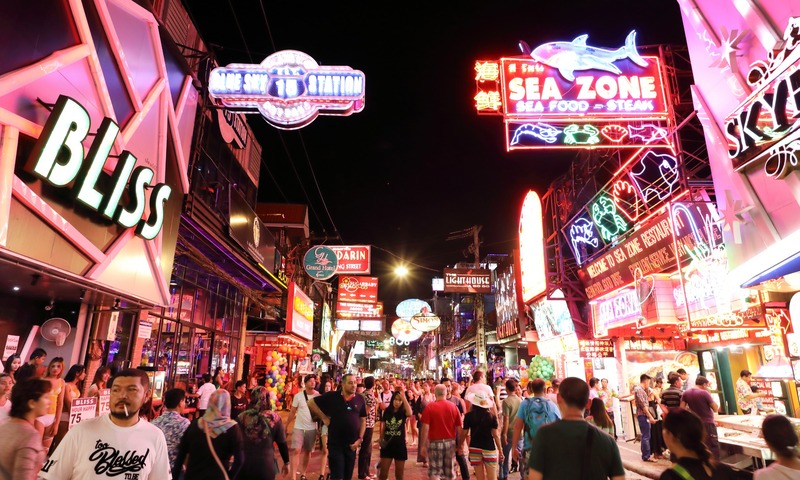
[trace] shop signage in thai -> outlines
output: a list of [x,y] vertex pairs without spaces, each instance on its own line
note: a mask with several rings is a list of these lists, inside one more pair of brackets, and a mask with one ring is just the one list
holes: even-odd
[[786,177],[791,171],[800,169],[796,156],[800,148],[800,123],[796,114],[800,98],[800,17],[789,18],[780,50],[771,51],[768,61],[755,62],[746,77],[753,88],[752,94],[725,120],[724,133],[729,143],[729,155],[736,171],[763,163],[765,174],[778,179]]
[[363,73],[346,66],[321,66],[311,57],[305,53],[292,50],[283,50],[270,55],[259,64],[234,64],[213,69],[209,78],[209,94],[227,108],[248,113],[260,113],[266,121],[277,128],[289,130],[300,128],[310,123],[319,115],[331,115],[344,116],[364,110],[365,78]]
[[630,323],[641,316],[641,305],[635,289],[627,289],[610,298],[596,302],[591,304],[594,327],[595,336],[605,336],[609,329]]
[[358,246],[329,246],[329,248],[335,252],[338,259],[337,274],[369,274],[371,267],[371,246],[367,245],[362,245]]
[[469,293],[488,294],[492,293],[491,272],[487,269],[444,269],[445,287],[444,291],[448,293]]
[[[111,175],[104,173],[104,168],[120,131],[119,126],[110,118],[105,118],[95,134],[89,150],[85,153],[83,142],[90,133],[91,118],[87,110],[75,100],[60,94],[28,160],[29,171],[54,187],[66,187],[72,183],[72,196],[83,205],[125,228],[135,228],[135,234],[149,241],[155,238],[162,229],[164,218],[164,206],[173,190],[168,184],[154,183],[155,171],[142,165],[136,167],[137,159],[131,152],[123,150]],[[150,210],[147,218],[142,218],[148,205]],[[127,200],[123,200],[123,195],[127,192]],[[99,190],[103,184],[109,187]]]
[[[656,216],[627,238],[580,270],[579,275],[586,288],[587,296],[591,299],[604,295],[633,282],[637,269],[641,277],[675,268],[679,259],[682,263],[698,253],[700,245],[714,244],[708,239],[708,232],[700,228],[684,228],[683,225],[691,224],[697,226],[707,225],[707,218],[716,218],[709,205],[702,203],[692,204],[692,208],[680,209],[680,215],[674,213],[677,207],[673,205],[673,222],[671,222],[669,211]],[[679,228],[673,244],[673,223]],[[713,236],[719,235],[719,229],[712,228],[710,231]],[[678,255],[674,252],[677,243]]]
[[690,318],[688,322],[690,329],[710,330],[745,329],[765,329],[766,325],[765,313],[763,308],[759,303],[748,307],[742,310],[726,312],[721,314],[716,314],[700,318]]
[[326,246],[316,246],[309,249],[304,256],[304,268],[307,274],[312,278],[316,280],[325,280],[329,279],[335,275],[338,265],[338,261],[335,252]]
[[614,346],[612,340],[606,340],[595,339],[591,340],[578,340],[579,354],[581,358],[591,359],[592,358],[614,358]]
[[[639,55],[635,43],[636,31],[631,31],[622,46],[613,50],[587,45],[588,35],[582,35],[569,42],[554,42],[541,45],[522,57],[475,61],[477,92],[474,97],[477,113],[503,115],[509,127],[507,146],[509,150],[524,148],[592,148],[607,143],[614,148],[659,144],[666,142],[667,97],[662,80],[659,57]],[[639,129],[646,124],[665,132],[662,138],[655,137]]]
[[262,265],[270,272],[275,271],[276,245],[274,236],[264,225],[262,221],[239,193],[232,189],[229,192],[229,234],[241,247],[245,249],[256,262]]
[[504,339],[520,333],[520,300],[516,285],[517,285],[515,271],[513,266],[509,266],[501,272],[497,272],[497,278],[495,282],[495,304],[497,316],[497,324],[496,335],[498,340]]
[[348,276],[340,276],[337,297],[338,302],[357,302],[375,304],[378,298],[378,277]]
[[338,301],[336,307],[336,319],[359,318],[375,318],[382,317],[383,313],[383,302],[371,303],[356,302],[342,301]]
[[314,303],[293,281],[289,285],[287,305],[286,326],[286,333],[292,333],[310,341],[313,337]]
[[525,304],[546,291],[546,281],[544,243],[543,214],[541,200],[537,193],[531,190],[525,196],[521,209],[519,224],[519,253],[520,287],[522,300]]

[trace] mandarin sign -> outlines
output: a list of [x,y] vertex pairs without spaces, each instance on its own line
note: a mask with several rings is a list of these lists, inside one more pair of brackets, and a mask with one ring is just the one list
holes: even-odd
[[336,253],[338,263],[336,274],[369,274],[371,267],[371,246],[367,245],[361,245],[357,246],[330,246],[328,247]]
[[319,115],[330,115],[345,116],[364,110],[365,78],[364,73],[346,66],[321,66],[310,56],[302,52],[291,50],[284,50],[272,54],[259,64],[234,64],[213,69],[209,78],[209,94],[226,108],[247,113],[260,113],[266,121],[277,128],[288,130],[300,128],[310,123]]

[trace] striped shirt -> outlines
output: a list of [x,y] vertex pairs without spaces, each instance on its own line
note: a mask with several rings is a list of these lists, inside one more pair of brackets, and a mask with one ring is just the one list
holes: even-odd
[[661,397],[661,404],[668,408],[679,408],[680,406],[681,400],[683,393],[681,389],[674,387],[669,387],[662,392]]

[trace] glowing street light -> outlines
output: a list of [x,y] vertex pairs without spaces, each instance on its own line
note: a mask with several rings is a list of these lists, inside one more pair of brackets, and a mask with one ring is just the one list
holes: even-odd
[[406,276],[409,272],[408,268],[404,266],[399,266],[394,269],[394,272],[397,276],[402,277]]

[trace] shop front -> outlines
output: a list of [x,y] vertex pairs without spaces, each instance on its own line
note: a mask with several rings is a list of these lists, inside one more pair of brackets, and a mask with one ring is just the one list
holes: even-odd
[[[528,339],[528,354],[533,355],[539,355],[548,359],[554,364],[553,376],[544,380],[561,379],[568,377],[587,378],[584,363],[580,356],[578,335],[576,333],[571,310],[567,301],[563,300],[563,294],[557,289],[553,299],[542,298],[529,306],[536,330]],[[533,379],[530,373],[536,361],[534,357],[529,365],[528,374],[529,379]]]
[[[690,345],[699,350],[701,367],[718,376],[727,413],[739,413],[731,385],[738,379],[740,370],[752,371],[759,390],[767,392],[765,409],[797,416],[797,372],[794,366],[800,352],[789,348],[798,320],[788,309],[789,303],[800,288],[797,273],[800,269],[800,187],[800,173],[797,160],[798,125],[795,113],[798,105],[797,82],[800,55],[797,11],[793,6],[775,1],[760,2],[756,15],[735,2],[722,3],[705,0],[690,2],[680,0],[695,83],[693,90],[694,105],[703,124],[719,211],[721,232],[727,263],[725,270],[727,293],[705,288],[698,299],[687,298],[687,303],[707,302],[722,311],[690,319],[691,330]],[[708,34],[712,32],[748,31],[754,34],[726,38]],[[729,47],[732,53],[723,57],[720,49]]]
[[87,362],[89,379],[101,364],[123,367],[134,365],[137,325],[146,321],[150,307],[171,303],[170,281],[183,196],[188,190],[187,164],[195,121],[197,94],[188,69],[152,14],[132,0],[103,0],[96,2],[54,2],[46,16],[32,14],[33,5],[16,3],[3,11],[16,21],[3,32],[14,46],[0,61],[0,320],[0,337],[17,342],[16,353],[26,357],[34,347],[44,347],[49,357],[62,356],[68,364]]

